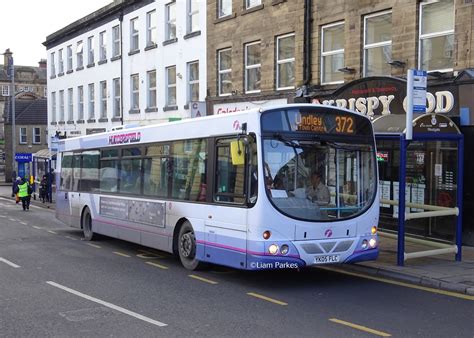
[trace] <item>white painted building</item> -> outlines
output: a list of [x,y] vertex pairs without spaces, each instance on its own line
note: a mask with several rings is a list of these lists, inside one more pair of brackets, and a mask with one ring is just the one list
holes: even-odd
[[72,137],[108,130],[121,125],[158,123],[178,119],[191,117],[190,102],[205,101],[206,91],[206,0],[154,0],[117,0],[112,3],[48,36],[45,44],[48,56],[48,121],[49,135]]

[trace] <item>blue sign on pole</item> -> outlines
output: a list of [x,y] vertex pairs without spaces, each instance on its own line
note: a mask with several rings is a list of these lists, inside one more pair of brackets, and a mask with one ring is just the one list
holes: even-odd
[[413,112],[426,113],[426,100],[427,78],[427,72],[420,70],[413,70]]
[[32,162],[32,153],[15,153],[15,160],[20,163]]

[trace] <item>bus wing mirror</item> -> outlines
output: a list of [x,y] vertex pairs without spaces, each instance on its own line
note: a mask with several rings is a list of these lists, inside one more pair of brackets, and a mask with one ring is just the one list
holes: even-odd
[[236,141],[232,141],[230,144],[231,156],[232,164],[235,165],[243,165],[245,162],[245,152],[244,143],[241,139]]

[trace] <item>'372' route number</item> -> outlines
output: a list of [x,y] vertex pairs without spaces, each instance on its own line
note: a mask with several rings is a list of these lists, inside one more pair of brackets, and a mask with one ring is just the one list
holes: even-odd
[[350,133],[350,134],[354,133],[354,121],[353,117],[347,116],[336,116],[335,120],[336,122],[336,132],[339,133]]

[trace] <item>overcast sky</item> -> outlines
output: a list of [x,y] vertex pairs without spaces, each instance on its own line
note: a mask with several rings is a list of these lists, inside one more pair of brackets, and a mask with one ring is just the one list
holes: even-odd
[[[0,53],[3,53],[8,47],[12,51],[15,65],[37,66],[40,59],[46,59],[46,48],[41,44],[46,40],[46,36],[51,34],[77,20],[112,2],[111,0],[27,0],[20,1],[9,0],[1,2],[0,35]],[[0,57],[0,64],[3,64],[3,57]]]

